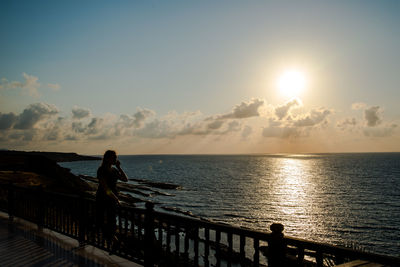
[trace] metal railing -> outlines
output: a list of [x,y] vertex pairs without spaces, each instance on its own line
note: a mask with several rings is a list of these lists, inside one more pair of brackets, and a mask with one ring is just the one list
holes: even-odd
[[213,222],[154,211],[154,204],[146,203],[146,209],[123,206],[119,206],[116,210],[118,246],[110,244],[95,223],[95,200],[81,196],[47,192],[39,187],[35,189],[17,187],[10,184],[0,186],[0,210],[8,213],[11,221],[14,217],[19,217],[37,224],[39,229],[44,227],[58,232],[78,240],[80,244],[89,244],[110,252],[145,266],[316,266],[331,266],[353,260],[360,259],[383,264],[387,266],[400,266],[400,258],[386,256],[335,246],[282,236],[283,226],[279,224],[272,224],[268,233]]

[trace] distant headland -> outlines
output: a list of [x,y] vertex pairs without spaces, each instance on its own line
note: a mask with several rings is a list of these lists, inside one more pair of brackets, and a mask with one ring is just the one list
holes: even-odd
[[99,157],[83,155],[80,155],[76,153],[51,152],[31,151],[24,151],[4,150],[0,150],[0,156],[43,156],[47,158],[56,162],[69,162],[76,161],[97,160],[101,160],[101,158]]

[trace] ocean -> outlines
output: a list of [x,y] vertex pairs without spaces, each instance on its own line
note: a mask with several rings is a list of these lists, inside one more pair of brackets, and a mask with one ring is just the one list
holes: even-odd
[[[400,153],[371,153],[345,154],[321,154],[237,155],[143,155],[119,156],[122,166],[129,178],[142,179],[151,181],[173,183],[183,187],[178,190],[159,189],[173,196],[155,195],[150,198],[156,203],[156,209],[165,212],[161,207],[170,207],[215,221],[267,232],[271,223],[281,223],[285,226],[284,235],[336,245],[342,245],[377,253],[400,257]],[[94,176],[101,161],[80,161],[60,163],[64,167],[70,168],[73,173]]]

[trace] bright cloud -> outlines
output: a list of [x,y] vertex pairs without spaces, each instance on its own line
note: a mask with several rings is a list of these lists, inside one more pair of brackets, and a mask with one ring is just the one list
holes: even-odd
[[316,109],[312,110],[308,115],[303,116],[296,120],[293,120],[293,125],[297,127],[311,127],[319,124],[325,120],[327,116],[331,114],[331,111],[326,109],[320,108],[321,109]]
[[310,135],[315,128],[322,124],[326,124],[327,122],[326,118],[332,113],[330,110],[322,108],[312,110],[308,113],[295,115],[290,113],[291,107],[299,105],[299,102],[295,99],[275,108],[275,114],[278,118],[278,120],[273,117],[269,118],[268,125],[269,126],[263,127],[262,136],[267,137],[273,137],[286,139],[287,138],[291,138],[306,137]]
[[301,102],[297,99],[294,99],[290,101],[281,106],[276,107],[275,109],[275,113],[277,117],[281,120],[288,115],[289,110],[293,107],[299,106]]

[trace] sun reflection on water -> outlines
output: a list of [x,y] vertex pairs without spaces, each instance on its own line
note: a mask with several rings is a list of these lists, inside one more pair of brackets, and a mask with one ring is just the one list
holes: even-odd
[[282,209],[282,213],[289,215],[303,215],[307,212],[306,208],[307,206],[305,202],[306,198],[308,181],[307,169],[308,167],[305,160],[301,160],[288,158],[284,158],[276,163],[281,165],[276,167],[279,171],[279,175],[280,181],[276,189],[276,195],[280,197],[277,200],[277,201]]
[[269,161],[270,166],[264,166],[266,169],[264,177],[259,180],[259,188],[258,192],[259,200],[259,207],[258,211],[263,218],[270,218],[271,221],[265,223],[279,222],[285,225],[285,234],[292,236],[305,237],[310,237],[318,232],[323,231],[323,225],[321,218],[317,218],[314,214],[321,214],[319,204],[314,201],[319,198],[318,188],[319,188],[318,180],[314,178],[315,174],[315,170],[314,161],[309,160],[305,157],[295,156],[297,157],[282,157]]

